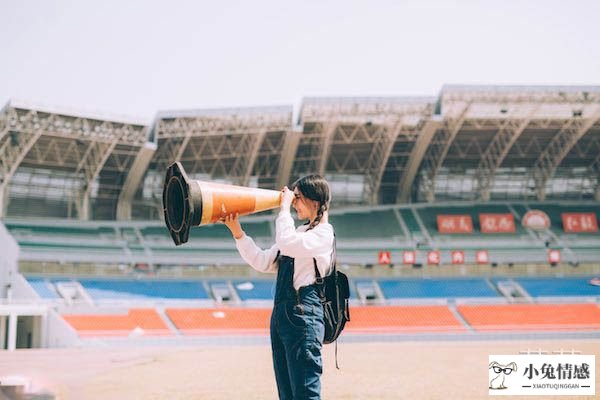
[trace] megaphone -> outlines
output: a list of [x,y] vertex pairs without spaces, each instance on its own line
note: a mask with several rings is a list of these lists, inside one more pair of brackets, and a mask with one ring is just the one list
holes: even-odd
[[229,214],[247,215],[279,207],[281,200],[281,192],[273,190],[254,188],[189,179],[181,163],[177,161],[168,167],[163,188],[163,207],[165,223],[176,246],[188,242],[190,227],[216,223]]

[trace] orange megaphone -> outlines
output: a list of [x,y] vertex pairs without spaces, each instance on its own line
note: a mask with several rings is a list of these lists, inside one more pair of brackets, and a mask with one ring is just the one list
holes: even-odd
[[281,199],[281,191],[253,188],[195,180],[189,179],[181,163],[177,161],[168,167],[163,188],[163,207],[166,225],[176,245],[187,243],[189,236],[190,227],[214,223],[231,214],[247,215],[279,207]]

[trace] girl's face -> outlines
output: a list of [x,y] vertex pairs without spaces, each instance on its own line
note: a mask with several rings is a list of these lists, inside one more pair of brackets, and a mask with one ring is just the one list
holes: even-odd
[[300,192],[298,188],[294,188],[294,199],[292,204],[297,213],[299,219],[301,220],[308,219],[312,220],[316,215],[317,208],[318,206],[318,202],[313,200],[308,199]]

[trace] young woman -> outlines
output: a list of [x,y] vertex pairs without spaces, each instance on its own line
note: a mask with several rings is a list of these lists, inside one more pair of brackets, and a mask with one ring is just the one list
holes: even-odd
[[[330,199],[330,191],[327,181],[319,175],[310,175],[297,180],[290,191],[286,186],[282,191],[281,208],[276,221],[276,242],[270,249],[262,250],[243,232],[237,215],[229,215],[224,221],[234,236],[237,248],[243,259],[257,271],[277,273],[276,291],[270,327],[273,362],[279,397],[281,399],[320,399],[320,377],[322,373],[321,351],[324,333],[323,311],[315,284],[316,279],[315,265],[321,277],[328,275],[331,267],[334,238],[334,231],[328,220],[328,210]],[[307,220],[307,223],[296,228],[290,212],[292,204],[300,220]]]

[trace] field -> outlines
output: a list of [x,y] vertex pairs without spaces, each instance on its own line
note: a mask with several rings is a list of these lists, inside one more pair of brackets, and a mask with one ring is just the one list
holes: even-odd
[[[39,349],[4,352],[0,358],[0,377],[18,374],[30,377],[33,388],[45,388],[55,394],[57,399],[215,399],[257,399],[264,400],[277,399],[269,345],[220,344],[203,346],[173,347]],[[333,344],[324,347],[324,369],[322,398],[330,399],[488,399],[488,354],[517,354],[528,349],[548,351],[573,350],[596,355],[596,383],[598,379],[600,355],[600,339],[550,340],[531,339],[527,340],[471,341],[404,341],[361,343],[353,342],[341,343],[338,350],[341,369],[336,371]],[[569,396],[561,398],[591,398]]]

